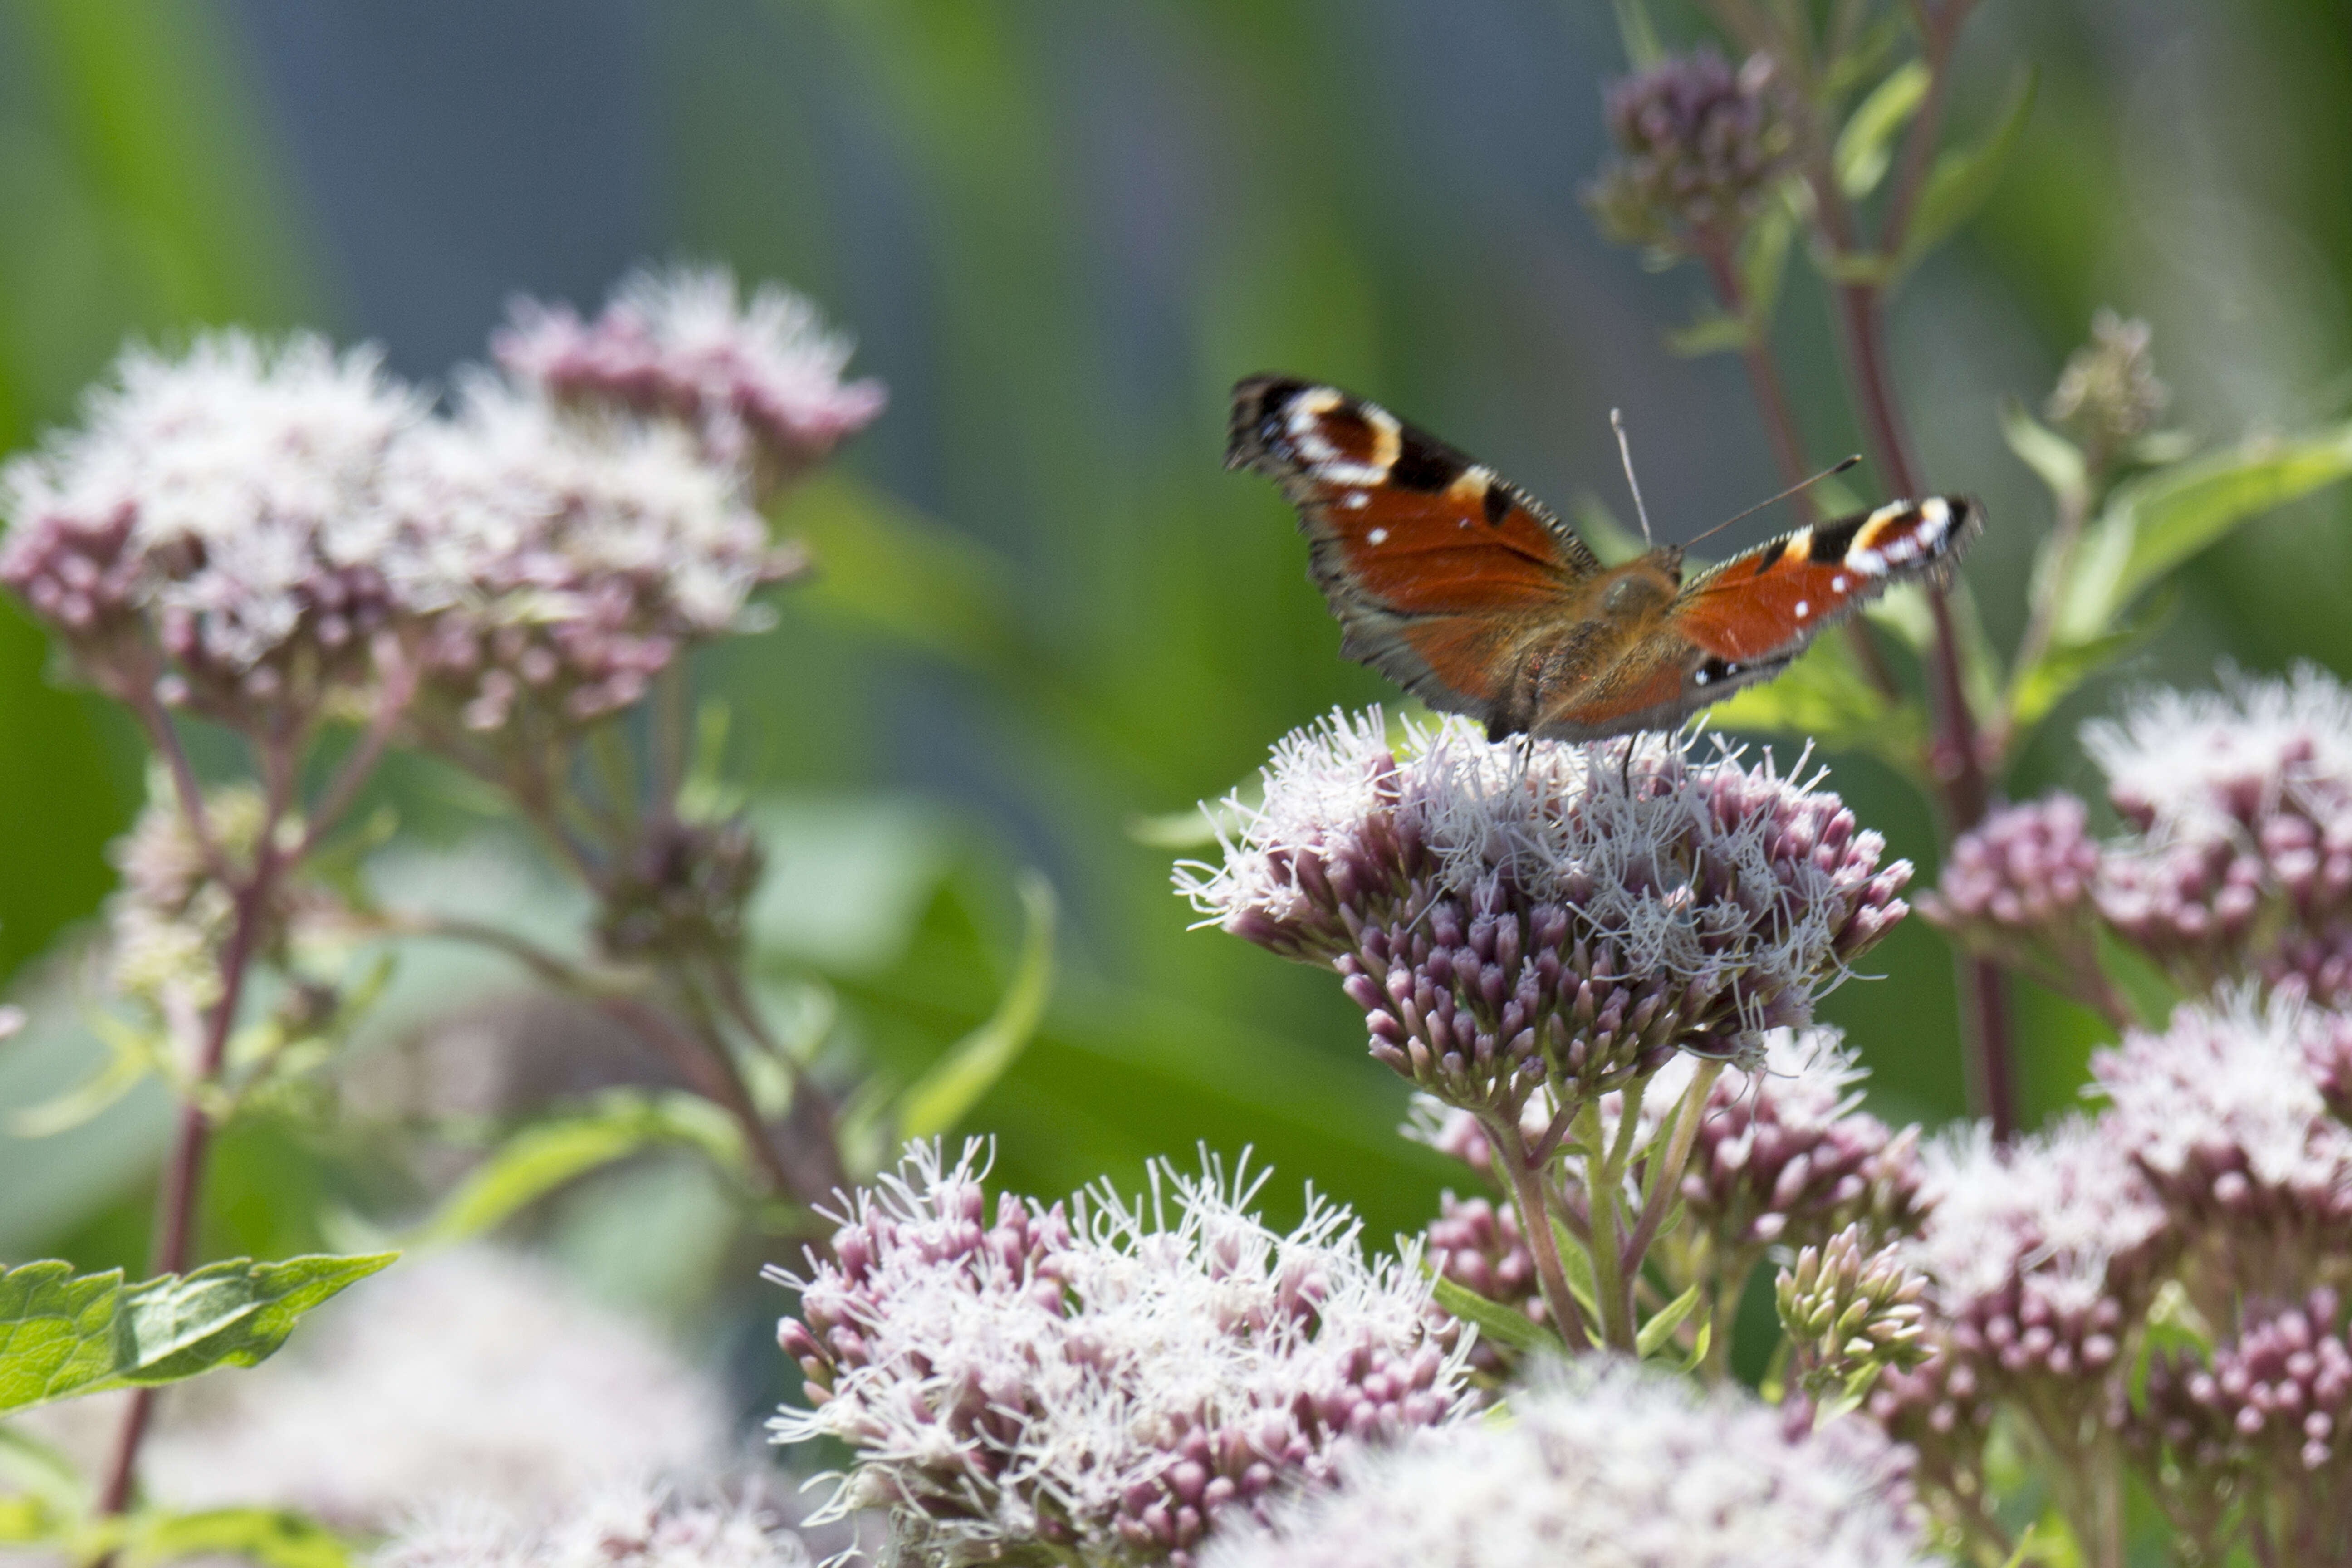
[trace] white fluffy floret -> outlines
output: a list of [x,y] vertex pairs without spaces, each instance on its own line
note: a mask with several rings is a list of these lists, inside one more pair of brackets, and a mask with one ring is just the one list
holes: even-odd
[[320,1312],[288,1351],[255,1372],[194,1385],[186,1415],[167,1421],[151,1440],[142,1464],[153,1495],[183,1507],[270,1504],[303,1509],[346,1528],[380,1529],[411,1510],[438,1502],[478,1498],[509,1509],[554,1504],[611,1479],[693,1471],[724,1458],[731,1427],[722,1398],[705,1380],[638,1327],[581,1300],[546,1267],[483,1247],[404,1262]]
[[2083,744],[2110,779],[2110,794],[2119,807],[2159,836],[2200,838],[2228,834],[2238,824],[2276,805],[2282,791],[2290,798],[2317,789],[2332,805],[2352,792],[2352,690],[2315,665],[2299,664],[2285,679],[2255,679],[2225,668],[2221,692],[2153,689],[2138,695],[2122,719],[2093,721],[2082,731]]
[[564,412],[536,393],[481,376],[467,382],[457,416],[414,431],[394,449],[385,476],[383,570],[412,599],[441,609],[428,655],[435,675],[469,692],[469,723],[494,728],[524,692],[546,690],[573,717],[585,718],[633,702],[685,642],[765,624],[749,602],[753,590],[777,574],[778,560],[736,468],[709,461],[687,430],[665,422]]
[[2105,1290],[2109,1265],[2148,1245],[2165,1226],[2165,1213],[2124,1150],[2097,1123],[2072,1115],[2051,1128],[1998,1146],[1984,1121],[1969,1122],[1930,1142],[1921,1150],[1921,1198],[1930,1210],[1923,1235],[1913,1244],[1912,1258],[1935,1280],[1936,1293],[1948,1311],[1960,1313],[1973,1302],[1995,1296],[2024,1274],[2032,1273],[2067,1306]]
[[[1808,995],[1843,973],[1839,942],[1862,883],[1870,881],[1884,839],[1852,826],[1835,796],[1816,791],[1822,775],[1781,777],[1770,760],[1750,770],[1723,740],[1646,733],[1619,743],[1493,742],[1462,717],[1403,724],[1401,745],[1376,707],[1354,717],[1339,713],[1284,737],[1265,771],[1262,802],[1229,801],[1239,833],[1224,841],[1223,864],[1180,867],[1178,886],[1202,915],[1233,930],[1318,918],[1297,867],[1309,857],[1333,868],[1402,876],[1393,842],[1434,861],[1433,881],[1465,900],[1498,880],[1522,900],[1574,910],[1583,931],[1621,945],[1631,975],[1716,978],[1733,962],[1776,987]],[[1873,886],[1873,897],[1888,902],[1910,869],[1900,862]]]
[[856,1195],[835,1240],[835,1257],[797,1281],[805,1324],[788,1319],[780,1336],[809,1373],[814,1409],[788,1410],[773,1423],[779,1441],[830,1437],[850,1443],[858,1460],[815,1523],[863,1507],[894,1506],[905,1527],[957,1560],[1043,1539],[1086,1557],[1180,1562],[1227,1507],[1247,1510],[1325,1473],[1345,1446],[1453,1419],[1465,1406],[1466,1348],[1447,1352],[1435,1340],[1418,1252],[1368,1262],[1353,1215],[1313,1198],[1299,1226],[1279,1234],[1246,1209],[1263,1178],[1227,1177],[1214,1161],[1199,1178],[1155,1166],[1150,1198],[1129,1204],[1106,1184],[1052,1209],[1008,1196],[984,1225],[978,1144],[950,1166],[935,1145],[917,1145],[898,1170]]
[[1507,1418],[1452,1427],[1381,1454],[1350,1458],[1340,1488],[1285,1509],[1274,1528],[1222,1538],[1204,1556],[1204,1568],[1404,1568],[1475,1563],[1479,1568],[1552,1568],[1568,1564],[1633,1568],[1894,1568],[1929,1562],[1903,1491],[1896,1451],[1859,1422],[1846,1421],[1790,1441],[1780,1415],[1740,1390],[1703,1395],[1683,1382],[1597,1357],[1547,1373],[1511,1394]]
[[[379,462],[396,435],[424,416],[422,399],[382,372],[380,352],[370,345],[338,354],[325,340],[304,332],[273,342],[231,330],[200,337],[177,359],[134,345],[86,399],[82,428],[54,434],[37,453],[13,460],[0,478],[0,507],[13,523],[8,556],[44,548],[44,531],[98,536],[127,521],[130,531],[120,548],[133,565],[128,578],[104,586],[152,612],[189,617],[197,656],[230,670],[248,669],[278,650],[320,605],[321,581],[366,563]],[[58,583],[25,585],[38,608],[71,627],[89,614],[83,600],[101,584],[68,571]]]
[[2093,1065],[2097,1086],[2111,1103],[2105,1119],[2111,1137],[2161,1181],[2188,1176],[2221,1185],[2224,1194],[2245,1183],[2323,1204],[2336,1202],[2352,1184],[2352,1131],[2329,1114],[2312,1060],[2312,1046],[2330,1035],[2323,1017],[2291,993],[2263,1003],[2252,989],[2241,987],[2210,1003],[2184,1005],[2163,1033],[2131,1030],[2121,1047],[2097,1054]]
[[426,1508],[406,1521],[368,1560],[374,1568],[810,1568],[815,1557],[803,1539],[753,1501],[684,1496],[651,1483],[624,1482],[583,1493],[558,1506],[525,1514],[473,1503]]

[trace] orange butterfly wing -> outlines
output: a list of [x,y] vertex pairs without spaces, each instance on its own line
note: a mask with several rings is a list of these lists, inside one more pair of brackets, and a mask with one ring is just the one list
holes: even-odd
[[1843,620],[1891,585],[1924,577],[1944,580],[1981,525],[1982,509],[1969,498],[1952,496],[1895,503],[1792,532],[1725,562],[1685,586],[1668,615],[1672,629],[1713,658],[1697,664],[1692,678],[1694,685],[1743,684],[1786,665],[1824,627]]
[[1482,465],[1376,406],[1329,387],[1285,377],[1259,375],[1235,386],[1227,467],[1253,468],[1274,478],[1297,510],[1311,544],[1311,572],[1344,628],[1343,652],[1378,668],[1435,709],[1486,716],[1493,710],[1528,629],[1555,621],[1572,601],[1576,585],[1602,570],[1590,550],[1549,511]]

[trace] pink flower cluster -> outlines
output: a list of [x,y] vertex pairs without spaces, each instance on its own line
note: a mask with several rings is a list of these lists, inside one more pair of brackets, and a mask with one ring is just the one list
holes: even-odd
[[573,725],[633,703],[688,644],[764,625],[751,594],[799,567],[797,553],[774,548],[752,500],[760,482],[799,471],[880,410],[878,386],[839,382],[847,346],[822,331],[805,300],[766,288],[741,305],[724,274],[682,272],[632,279],[597,328],[579,330],[608,369],[625,339],[627,374],[600,382],[575,355],[543,351],[561,312],[517,307],[546,331],[500,340],[517,368],[508,377],[465,372],[452,414],[384,374],[373,348],[341,353],[307,333],[270,343],[236,331],[200,336],[178,357],[133,346],[86,401],[80,428],[55,433],[0,473],[0,579],[58,635],[87,679],[142,708],[161,700],[261,732],[287,734],[381,690],[403,699],[418,681],[473,731],[497,730],[520,713]]
[[[1186,1563],[1225,1513],[1259,1514],[1285,1493],[1323,1479],[1347,1447],[1449,1422],[1466,1407],[1464,1357],[1434,1319],[1416,1257],[1368,1264],[1348,1212],[1314,1204],[1299,1229],[1277,1236],[1244,1210],[1258,1184],[1156,1170],[1153,1200],[1130,1206],[1103,1187],[1066,1206],[1003,1195],[990,1221],[974,1146],[950,1167],[934,1147],[916,1146],[898,1172],[849,1200],[829,1258],[795,1279],[801,1315],[780,1325],[780,1342],[806,1374],[809,1409],[785,1412],[774,1428],[782,1441],[832,1436],[856,1453],[830,1513],[877,1506],[896,1510],[902,1532],[945,1551],[983,1555],[1011,1542],[1037,1542],[1091,1560]],[[1171,1195],[1179,1217],[1160,1219]]]
[[1541,1084],[1567,1105],[1653,1073],[1678,1048],[1732,1055],[1774,1026],[1810,1022],[1813,998],[1903,915],[1906,861],[1881,868],[1882,839],[1860,828],[1835,795],[1725,751],[1704,762],[1663,737],[1595,746],[1489,742],[1463,721],[1406,730],[1398,744],[1377,710],[1294,733],[1276,750],[1260,805],[1234,804],[1244,823],[1220,866],[1180,867],[1179,886],[1210,921],[1281,954],[1333,967],[1367,1018],[1372,1055],[1446,1103],[1495,1113],[1517,1108]]
[[887,397],[880,382],[841,380],[851,353],[850,341],[828,330],[809,300],[766,284],[740,300],[736,279],[723,268],[676,268],[665,272],[640,272],[623,281],[595,320],[584,321],[571,307],[519,300],[492,345],[498,361],[509,374],[562,400],[616,405],[683,422],[725,463],[753,461],[769,476],[791,476],[826,456],[842,438],[863,428],[882,412]]
[[2109,775],[2108,799],[2127,830],[2108,844],[2092,839],[2084,804],[2065,795],[1997,812],[1956,845],[1941,884],[1921,905],[1928,918],[1995,955],[2033,966],[2063,989],[2095,973],[2095,937],[2101,928],[2147,954],[2188,990],[2201,992],[2231,978],[2255,978],[2327,1001],[2352,1000],[2352,695],[2330,675],[2305,665],[2280,682],[2230,677],[2221,694],[2153,693],[2119,721],[2089,725],[2084,742]]

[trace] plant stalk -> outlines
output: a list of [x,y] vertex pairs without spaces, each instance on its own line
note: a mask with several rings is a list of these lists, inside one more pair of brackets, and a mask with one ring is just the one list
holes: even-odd
[[1479,1118],[1494,1156],[1501,1163],[1508,1181],[1524,1235],[1536,1264],[1538,1284],[1554,1327],[1572,1352],[1588,1340],[1582,1319],[1568,1283],[1545,1195],[1541,1173],[1532,1164],[1515,1116],[1483,1115]]

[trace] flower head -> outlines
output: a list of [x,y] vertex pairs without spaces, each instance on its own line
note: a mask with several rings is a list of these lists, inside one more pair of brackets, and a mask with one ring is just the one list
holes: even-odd
[[1221,867],[1180,867],[1179,888],[1224,929],[1286,955],[1333,967],[1369,1020],[1373,1055],[1450,1104],[1484,1109],[1517,1105],[1546,1080],[1562,1101],[1604,1091],[1655,1070],[1678,1047],[1729,1055],[1773,1026],[1809,1023],[1813,999],[1902,915],[1907,861],[1880,868],[1881,838],[1858,827],[1836,796],[1724,750],[1695,761],[1688,742],[1652,735],[1623,743],[1490,742],[1459,719],[1407,730],[1393,748],[1377,710],[1292,733],[1275,751],[1261,805],[1248,808]]
[[2106,1138],[2136,1163],[2189,1240],[2210,1242],[2218,1257],[2199,1283],[2273,1298],[2299,1286],[2315,1264],[2315,1251],[2340,1252],[2352,1237],[2352,1130],[2329,1113],[2321,1074],[2352,1037],[2352,1020],[2310,1008],[2291,994],[2273,997],[2266,1005],[2242,989],[2214,1004],[2182,1005],[2164,1032],[2129,1031],[2120,1047],[2096,1053],[2092,1065],[2096,1088],[2110,1102],[2101,1122]]
[[1755,215],[1766,194],[1787,166],[1796,141],[1784,95],[1774,79],[1771,61],[1759,54],[1736,71],[1716,53],[1704,49],[1671,59],[1615,83],[1606,97],[1606,119],[1618,153],[1584,194],[1611,238],[1670,250],[1727,241]]
[[2166,1235],[2165,1212],[2129,1155],[2095,1124],[2079,1117],[2005,1145],[1995,1145],[1982,1122],[1925,1147],[1922,1193],[1929,1213],[1909,1258],[1930,1279],[1928,1301],[1948,1326],[1948,1350],[1987,1372],[2011,1378],[2047,1377],[2063,1383],[2103,1376],[2120,1352],[2120,1332],[2147,1298]]
[[520,1511],[472,1503],[433,1507],[411,1516],[367,1560],[372,1568],[811,1568],[816,1560],[807,1542],[755,1501],[685,1494],[639,1480],[586,1491],[556,1506]]
[[481,1499],[512,1510],[558,1505],[608,1478],[704,1470],[726,1454],[732,1425],[718,1391],[637,1327],[581,1300],[542,1266],[488,1248],[463,1248],[405,1263],[321,1312],[288,1351],[250,1373],[194,1386],[149,1442],[142,1466],[152,1494],[180,1507],[270,1505],[300,1509],[349,1530],[381,1530],[420,1507]]
[[256,723],[368,677],[371,635],[406,608],[371,551],[380,461],[393,440],[424,416],[420,398],[384,374],[373,347],[338,354],[324,340],[304,333],[273,342],[227,331],[200,337],[176,359],[134,345],[85,400],[81,428],[51,434],[39,450],[0,469],[0,507],[9,529],[0,546],[0,578],[67,642],[84,675],[116,696],[163,693],[230,722]]
[[1919,900],[1922,914],[1947,929],[1972,926],[2000,933],[2035,933],[2066,927],[2086,913],[2100,868],[2099,847],[2089,834],[2087,807],[2075,796],[2055,793],[2043,800],[1996,809],[1955,842],[1937,889]]
[[2049,418],[2074,433],[2092,456],[2092,468],[2101,468],[2129,444],[2150,430],[2171,399],[2168,388],[2155,375],[2151,351],[2152,330],[2146,321],[2124,318],[2103,307],[2094,316],[2091,342],[2071,354],[2045,408]]
[[1349,1212],[1313,1201],[1299,1228],[1279,1236],[1244,1209],[1258,1183],[1155,1168],[1152,1200],[1130,1205],[1107,1186],[1052,1206],[1005,1194],[989,1222],[974,1144],[950,1167],[935,1146],[915,1145],[898,1170],[847,1201],[832,1252],[799,1280],[801,1318],[783,1321],[779,1340],[806,1373],[811,1409],[788,1411],[774,1424],[780,1441],[834,1436],[856,1449],[857,1462],[818,1521],[863,1506],[888,1506],[926,1549],[978,1556],[1033,1541],[1098,1560],[1185,1563],[1224,1515],[1261,1512],[1284,1492],[1325,1477],[1346,1447],[1450,1421],[1465,1405],[1463,1353],[1441,1346],[1416,1258],[1366,1263]]
[[524,714],[545,725],[577,724],[634,703],[688,644],[765,624],[749,600],[755,588],[797,569],[797,557],[773,548],[733,468],[709,461],[681,429],[625,417],[568,414],[538,394],[482,377],[467,382],[457,416],[412,431],[391,453],[384,482],[383,561],[406,594],[436,608],[421,652],[426,689],[449,704],[470,731],[499,731]]
[[1641,1563],[1652,1568],[1890,1568],[1928,1562],[1906,1492],[1899,1453],[1858,1422],[1836,1422],[1818,1432],[1790,1436],[1780,1414],[1734,1388],[1703,1395],[1686,1384],[1604,1357],[1545,1372],[1511,1396],[1508,1422],[1464,1424],[1380,1453],[1351,1458],[1339,1489],[1289,1505],[1271,1527],[1223,1538],[1204,1558],[1209,1568],[1417,1568],[1423,1564]]
[[2126,1424],[2126,1436],[2144,1450],[2166,1450],[2190,1483],[2200,1482],[2222,1497],[2243,1488],[2245,1474],[2335,1471],[2326,1480],[2340,1497],[2347,1418],[2352,1420],[2352,1352],[2342,1329],[2335,1291],[2320,1287],[2294,1305],[2261,1313],[2237,1338],[2215,1347],[2208,1359],[2184,1350],[2152,1354],[2147,1375],[2146,1411]]
[[1912,1366],[1924,1357],[1922,1298],[1929,1282],[1909,1264],[1899,1241],[1866,1254],[1864,1227],[1854,1224],[1819,1247],[1806,1246],[1776,1279],[1776,1303],[1780,1321],[1803,1366],[1839,1381],[1864,1364]]
[[725,463],[752,463],[772,477],[790,476],[825,456],[841,438],[864,427],[882,411],[887,395],[877,381],[842,382],[852,347],[846,338],[827,330],[812,302],[774,284],[764,284],[741,300],[734,276],[723,268],[678,268],[635,272],[615,289],[600,317],[584,323],[570,307],[519,299],[494,342],[496,356],[509,374],[542,387],[559,401],[605,405],[681,420]]

